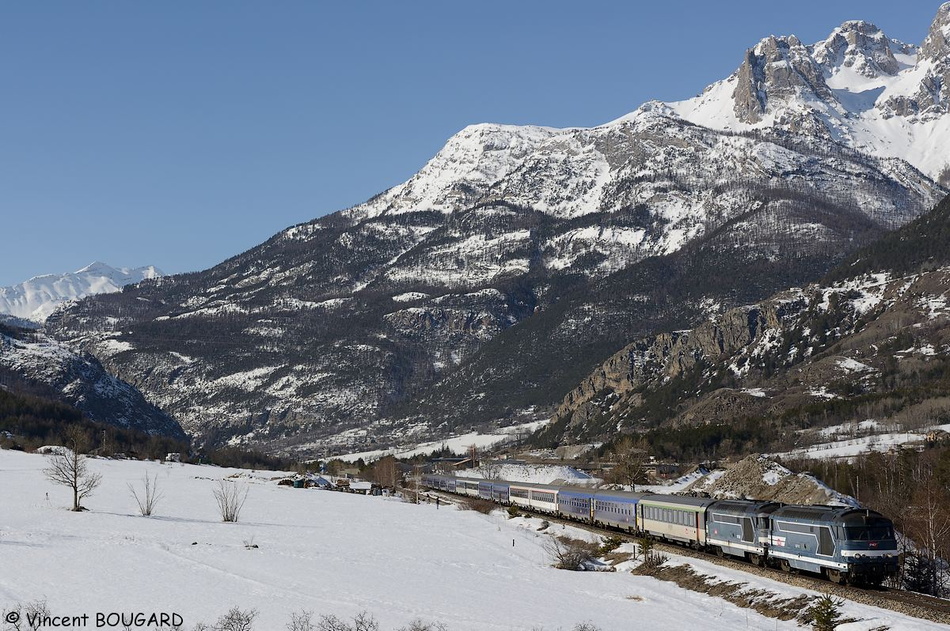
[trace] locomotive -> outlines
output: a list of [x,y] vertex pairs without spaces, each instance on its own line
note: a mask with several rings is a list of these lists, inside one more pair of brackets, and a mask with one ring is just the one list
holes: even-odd
[[876,511],[846,507],[789,505],[774,502],[750,500],[721,500],[660,494],[592,489],[583,487],[477,479],[426,473],[421,482],[429,488],[479,498],[589,524],[685,545],[721,555],[742,558],[756,565],[778,567],[787,572],[800,571],[819,573],[835,583],[876,586],[898,572],[899,554],[892,522]]

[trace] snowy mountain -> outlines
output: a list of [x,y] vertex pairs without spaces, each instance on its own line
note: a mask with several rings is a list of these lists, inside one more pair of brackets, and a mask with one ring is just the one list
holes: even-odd
[[410,435],[434,439],[477,426],[504,425],[544,418],[592,369],[632,340],[667,330],[689,328],[715,314],[817,279],[851,251],[920,216],[943,198],[941,150],[950,122],[939,93],[923,94],[946,65],[947,5],[942,6],[927,41],[919,48],[890,40],[869,24],[848,22],[822,43],[806,47],[794,38],[768,38],[747,53],[739,71],[689,102],[646,104],[627,116],[595,128],[556,129],[482,124],[462,129],[417,175],[361,205],[291,228],[212,269],[85,300],[57,312],[47,326],[57,338],[76,341],[207,443],[244,442],[269,448],[320,453],[337,434],[362,435],[367,450]]
[[138,390],[105,371],[100,363],[92,356],[78,352],[36,330],[16,328],[0,324],[0,389],[26,393],[67,403],[80,411],[90,420],[156,435],[185,439],[185,434],[179,424],[153,405],[148,403]]
[[152,266],[133,268],[115,268],[100,262],[95,262],[75,272],[62,274],[51,274],[34,277],[18,285],[7,287],[0,287],[0,312],[25,319],[42,322],[63,302],[101,293],[117,292],[127,285],[163,276],[163,272]]
[[950,158],[945,149],[950,138],[950,99],[943,88],[950,80],[950,3],[941,6],[925,40],[919,47],[888,38],[876,25],[859,21],[846,22],[823,41],[807,46],[794,37],[768,37],[747,52],[744,62],[732,76],[709,87],[699,97],[667,105],[680,116],[693,123],[720,130],[742,131],[770,129],[798,135],[803,131],[880,157],[904,159],[934,179],[950,180]]
[[[626,430],[672,445],[687,434],[704,437],[692,443],[697,453],[674,453],[672,457],[705,459],[759,451],[779,451],[800,456],[812,445],[825,445],[837,437],[864,438],[862,449],[873,450],[877,437],[885,450],[895,442],[921,441],[931,428],[950,422],[950,402],[946,397],[950,359],[950,203],[948,197],[932,212],[854,254],[819,283],[783,291],[763,301],[729,310],[689,330],[663,333],[632,342],[604,362],[566,396],[545,433],[544,441],[588,440]],[[883,441],[884,435],[900,432],[904,441]],[[843,452],[824,451],[827,456]]]

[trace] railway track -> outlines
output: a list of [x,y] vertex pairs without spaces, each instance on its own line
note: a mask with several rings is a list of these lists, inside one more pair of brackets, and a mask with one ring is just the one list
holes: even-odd
[[[943,624],[950,625],[950,601],[912,592],[887,588],[874,588],[868,589],[836,584],[818,577],[799,573],[789,573],[770,567],[759,567],[743,561],[666,543],[655,542],[654,549],[682,556],[699,559],[720,566],[767,578],[793,586],[831,595],[851,601],[884,609],[921,619]],[[519,506],[519,511],[544,519],[551,523],[563,524],[583,529],[598,535],[620,536],[629,542],[635,542],[635,537],[629,534],[551,515],[529,511]],[[430,490],[429,494],[442,496],[446,501],[455,503],[464,498],[439,491]]]
[[[790,574],[774,568],[756,566],[739,560],[729,559],[683,547],[669,544],[656,543],[654,548],[673,554],[699,559],[724,567],[767,578],[793,586],[823,593],[827,593],[840,598],[893,611],[929,621],[950,625],[950,601],[912,592],[883,588],[872,588],[866,589],[845,585],[839,585],[815,576],[800,573]],[[591,532],[600,533],[613,532],[601,529],[588,528]],[[562,522],[577,525],[568,519]]]

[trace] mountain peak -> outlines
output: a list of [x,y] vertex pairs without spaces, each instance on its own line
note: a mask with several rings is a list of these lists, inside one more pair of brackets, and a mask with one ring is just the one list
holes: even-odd
[[797,37],[793,36],[771,36],[764,39],[747,52],[744,60],[737,73],[737,82],[733,94],[735,116],[742,122],[752,125],[762,120],[773,101],[784,102],[797,97],[809,100],[813,98],[825,99],[830,98],[830,92],[824,81],[822,70],[812,58],[808,50]]
[[928,35],[921,47],[921,59],[926,59],[935,61],[946,60],[948,53],[950,53],[950,1],[942,5],[938,10],[929,30]]
[[874,24],[864,21],[847,21],[833,31],[826,40],[815,45],[813,55],[816,61],[824,68],[826,77],[834,75],[843,68],[849,68],[860,75],[869,78],[896,75],[902,68],[895,55],[894,48],[903,53],[906,46],[890,39]]
[[32,278],[18,285],[10,287],[0,287],[0,312],[41,323],[64,301],[81,298],[92,294],[116,292],[126,285],[163,276],[162,272],[153,266],[146,266],[133,269],[125,268],[115,268],[100,261],[95,261],[73,273],[61,274],[49,274]]

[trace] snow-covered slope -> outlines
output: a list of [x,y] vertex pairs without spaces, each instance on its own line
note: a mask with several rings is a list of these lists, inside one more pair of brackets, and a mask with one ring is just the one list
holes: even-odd
[[152,266],[133,268],[115,268],[100,262],[95,262],[73,273],[43,275],[34,277],[18,285],[7,287],[0,287],[0,312],[41,323],[63,302],[95,294],[116,292],[126,285],[163,276],[163,272]]
[[845,22],[825,40],[808,46],[793,36],[765,38],[748,52],[740,68],[732,76],[711,86],[695,98],[667,105],[677,114],[694,123],[720,130],[741,131],[777,129],[799,134],[804,130],[869,154],[904,159],[934,179],[950,179],[950,153],[946,150],[950,141],[950,97],[945,89],[950,81],[950,2],[941,5],[925,41],[919,47],[888,38],[876,25],[861,21]]
[[80,410],[86,417],[94,421],[156,435],[185,439],[185,435],[180,425],[159,409],[146,401],[140,392],[127,383],[108,373],[93,356],[75,351],[66,344],[55,341],[39,331],[0,326],[0,388],[9,388],[15,391],[22,390],[65,402]]
[[[93,628],[96,612],[174,612],[182,617],[182,629],[193,630],[200,623],[211,625],[233,607],[258,613],[253,629],[271,631],[289,628],[291,614],[310,610],[315,626],[322,615],[334,615],[348,621],[363,610],[379,621],[381,631],[407,628],[413,620],[444,624],[447,631],[567,631],[584,622],[601,631],[704,629],[710,631],[743,629],[792,631],[802,628],[794,621],[779,621],[706,594],[685,590],[672,583],[626,572],[627,562],[615,572],[572,572],[554,569],[544,548],[548,535],[536,531],[541,519],[517,519],[457,510],[446,504],[410,504],[389,498],[279,487],[270,474],[202,466],[125,461],[90,460],[91,470],[102,475],[102,486],[83,502],[90,512],[70,513],[68,489],[51,485],[43,476],[44,456],[0,450],[0,468],[4,497],[0,520],[0,546],[5,571],[0,572],[0,616],[35,601],[45,601],[52,615],[90,616],[87,628]],[[885,628],[919,631],[935,628],[933,623],[851,602],[843,606],[844,616],[861,621],[854,629]],[[238,523],[221,523],[212,493],[218,480],[236,474],[250,490]],[[672,555],[673,562],[691,562],[702,572],[792,598],[805,591],[763,578]],[[163,495],[152,518],[140,516],[127,484],[141,491],[145,475],[154,477]],[[549,529],[579,537],[578,530],[553,526]]]

